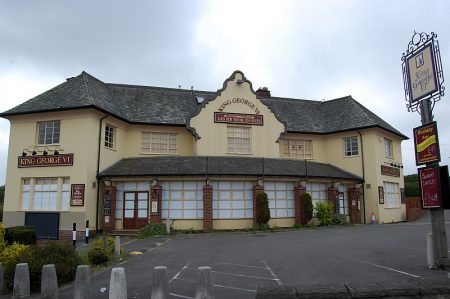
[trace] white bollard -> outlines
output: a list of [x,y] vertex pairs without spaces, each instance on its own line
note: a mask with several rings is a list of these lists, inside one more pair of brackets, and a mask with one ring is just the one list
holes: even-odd
[[201,266],[203,267],[198,267],[199,273],[198,281],[197,282],[196,295],[195,299],[210,299],[214,298],[214,292],[213,285],[211,279],[210,273],[211,271],[211,267],[205,266]]
[[121,237],[117,236],[115,238],[115,244],[114,242],[115,247],[114,248],[115,254],[116,256],[120,256],[120,238]]
[[171,223],[171,222],[170,218],[167,218],[166,221],[166,233],[169,234],[171,233],[171,227],[170,229]]
[[155,268],[154,266],[153,279],[152,288],[151,299],[167,299],[169,298],[168,291],[167,280],[166,271],[166,267],[162,266],[156,266]]
[[437,267],[435,263],[434,247],[433,240],[433,235],[432,233],[428,233],[427,236],[427,264],[430,269],[436,269]]
[[125,271],[123,267],[117,267],[112,269],[111,274],[110,282],[109,295],[109,299],[127,299],[127,289],[126,282]]

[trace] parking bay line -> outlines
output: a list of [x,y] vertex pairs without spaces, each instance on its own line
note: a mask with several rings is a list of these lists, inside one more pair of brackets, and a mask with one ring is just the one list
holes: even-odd
[[[228,275],[242,277],[252,278],[256,279],[271,280],[277,280],[277,279],[266,277],[253,276],[249,275],[237,274],[228,272],[224,272],[220,271],[211,270],[211,273],[214,273]],[[196,270],[196,268],[188,267],[185,268],[190,269]]]
[[409,276],[417,278],[421,277],[420,276],[409,273],[391,268],[376,264],[361,260],[353,258],[343,256],[345,258],[359,262],[363,263],[380,268],[391,271],[395,272]]
[[[250,292],[256,293],[256,290],[242,288],[229,286],[221,285],[217,284],[213,284],[214,287],[226,288],[231,289]],[[174,278],[177,280],[184,281],[192,283],[197,283],[197,281],[181,278]]]
[[282,285],[282,283],[278,277],[277,277],[273,271],[269,266],[265,260],[263,260],[264,265],[265,263],[266,268],[271,274],[274,278],[275,279],[272,279],[276,281],[278,285]]
[[175,279],[177,279],[179,275],[180,275],[183,270],[187,269],[189,265],[192,261],[192,260],[190,261],[184,266],[183,267],[179,272],[175,274],[175,276],[170,279],[169,282],[170,283]]
[[233,263],[219,262],[207,260],[196,260],[198,261],[202,261],[211,263],[227,265],[238,266],[243,267],[256,268],[263,269],[267,269],[267,267],[256,266],[250,265],[239,264]]

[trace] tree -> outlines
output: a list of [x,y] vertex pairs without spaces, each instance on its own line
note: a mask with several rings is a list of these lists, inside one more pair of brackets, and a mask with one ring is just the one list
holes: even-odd
[[260,227],[266,225],[270,219],[270,212],[268,198],[267,194],[263,192],[259,192],[256,197],[257,203],[257,222]]
[[313,207],[311,195],[309,193],[305,193],[301,195],[301,207],[302,215],[301,220],[302,218],[302,224],[306,224],[312,219],[313,213]]
[[408,175],[404,176],[405,190],[405,196],[408,197],[413,197],[420,196],[420,190],[419,183],[419,179],[417,174],[410,174],[412,175]]

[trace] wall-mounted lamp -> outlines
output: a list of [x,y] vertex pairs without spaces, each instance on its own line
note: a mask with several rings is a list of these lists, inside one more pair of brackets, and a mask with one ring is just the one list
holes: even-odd
[[105,180],[103,181],[106,187],[111,187],[111,181],[107,180]]
[[158,181],[155,177],[153,180],[152,178],[151,186],[157,186],[158,185]]
[[402,163],[393,161],[389,161],[391,162],[384,162],[384,164],[386,164],[390,166],[395,168],[399,168],[403,169],[403,167]]
[[37,155],[37,153],[35,149],[33,149],[32,154],[33,156]]
[[259,186],[263,186],[263,179],[258,179],[256,183],[258,187]]

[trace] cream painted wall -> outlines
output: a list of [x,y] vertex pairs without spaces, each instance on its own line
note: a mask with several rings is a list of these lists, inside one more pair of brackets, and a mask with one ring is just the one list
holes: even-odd
[[[271,110],[260,101],[252,91],[249,81],[239,84],[236,82],[243,79],[241,72],[236,72],[233,77],[225,82],[225,89],[213,100],[207,102],[198,115],[195,116],[190,119],[190,126],[195,129],[200,138],[197,142],[196,147],[196,155],[224,156],[231,155],[246,155],[258,157],[264,157],[279,158],[279,146],[277,142],[281,134],[285,131],[285,127],[275,116]],[[227,124],[223,123],[214,123],[214,112],[219,112],[223,104],[236,98],[244,99],[252,103],[256,106],[253,108],[243,103],[232,103],[225,106],[222,111],[228,113],[255,114],[259,114],[263,116],[263,126],[253,125],[251,126],[251,153],[232,153],[228,152],[227,141]]]

